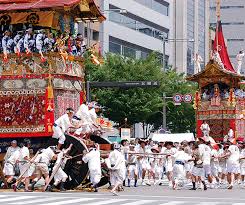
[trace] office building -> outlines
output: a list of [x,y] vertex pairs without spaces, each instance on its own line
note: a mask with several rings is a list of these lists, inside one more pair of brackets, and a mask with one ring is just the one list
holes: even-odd
[[180,72],[190,75],[195,73],[195,67],[194,62],[195,54],[197,53],[203,58],[202,68],[204,68],[204,65],[208,62],[209,58],[209,1],[205,0],[173,0],[173,39],[169,42],[172,42],[173,48],[172,52],[173,60],[173,68]]
[[[172,38],[171,33],[171,28],[172,24],[171,17],[171,0],[126,0],[122,1],[114,0],[101,0],[97,2],[107,19],[101,26],[100,31],[100,46],[104,54],[110,52],[120,54],[124,56],[136,58],[146,58],[149,53],[156,50],[162,57],[163,50],[163,44],[162,37],[168,38]],[[165,51],[165,64],[171,64],[171,46],[166,42]]]

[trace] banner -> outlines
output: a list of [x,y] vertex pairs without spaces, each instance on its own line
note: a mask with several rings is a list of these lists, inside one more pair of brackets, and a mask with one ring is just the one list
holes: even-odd
[[218,50],[218,52],[222,61],[222,62],[224,65],[224,66],[228,71],[235,72],[235,71],[230,61],[225,42],[223,34],[221,21],[218,21],[217,24],[215,39],[213,45],[213,50]]
[[29,23],[29,24],[41,26],[46,27],[52,27],[53,23],[54,16],[55,12],[53,11],[49,11],[45,12],[41,11],[39,12],[26,12],[16,13],[0,14],[0,24],[3,25],[13,24],[24,23]]

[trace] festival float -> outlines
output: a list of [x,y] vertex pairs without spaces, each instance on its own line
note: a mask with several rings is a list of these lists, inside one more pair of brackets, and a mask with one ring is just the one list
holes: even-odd
[[[76,35],[75,27],[76,21],[91,22],[102,22],[105,18],[100,11],[93,0],[45,0],[41,1],[35,0],[0,0],[0,38],[1,40],[0,61],[0,135],[1,153],[4,153],[11,140],[16,139],[18,143],[27,138],[31,140],[33,151],[46,146],[53,134],[52,126],[57,118],[64,114],[67,107],[73,108],[76,111],[86,98],[84,60],[83,56],[84,50],[88,50],[83,42],[83,37]],[[78,186],[85,180],[88,173],[87,165],[83,163],[77,163],[81,158],[81,156],[68,161],[65,170],[69,169],[69,176],[70,180],[66,184],[66,188],[70,189]],[[65,146],[73,145],[70,156],[80,156],[84,149],[88,149],[89,145],[88,141],[94,141],[100,144],[107,144],[109,142],[98,136],[92,136],[87,140],[81,140],[74,136],[66,135],[66,139]],[[94,54],[90,55],[94,58]],[[90,59],[94,61],[97,59]]]
[[197,137],[202,137],[203,134],[200,128],[204,121],[208,123],[210,130],[209,136],[213,137],[214,141],[222,141],[227,134],[230,128],[234,131],[234,136],[236,140],[244,140],[245,136],[245,92],[243,87],[245,76],[240,75],[234,68],[230,61],[224,39],[221,22],[219,18],[219,11],[215,38],[213,44],[211,60],[209,62],[202,71],[187,78],[187,80],[197,82],[199,88],[196,92],[193,106],[196,112],[196,123]]

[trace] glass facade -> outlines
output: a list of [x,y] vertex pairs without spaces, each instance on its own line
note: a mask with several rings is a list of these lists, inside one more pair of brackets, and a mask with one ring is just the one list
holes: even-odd
[[141,22],[132,18],[121,14],[116,12],[110,12],[109,15],[109,20],[116,23],[129,28],[145,34],[152,37],[159,39],[162,39],[162,36],[160,35],[164,34],[165,38],[168,38],[168,32],[170,32],[166,29],[164,29],[160,30],[155,28],[151,25]]
[[[200,56],[204,59],[205,59],[205,17],[205,4],[206,6],[205,1],[207,0],[199,0],[198,3],[198,52]],[[202,67],[205,65],[201,65]]]
[[109,52],[122,55],[126,57],[135,58],[140,59],[138,58],[146,59],[150,52],[146,52],[138,49],[137,48],[133,48],[133,46],[125,45],[121,43],[117,42],[113,42],[113,40],[110,40],[109,43]]
[[[126,57],[134,58],[138,59],[142,58],[143,59],[147,58],[150,53],[154,51],[148,50],[147,50],[136,45],[130,44],[129,43],[118,40],[112,37],[110,37],[109,42],[109,52],[122,55]],[[165,55],[165,68],[169,67],[168,66],[168,62],[169,56]],[[162,54],[160,53],[158,53],[159,62],[162,64],[163,60]]]
[[[195,65],[194,60],[196,53],[194,52],[199,52],[198,53],[202,58],[204,61],[206,55],[205,48],[205,41],[206,35],[205,37],[206,30],[205,32],[206,26],[206,21],[205,23],[206,18],[205,14],[206,6],[206,0],[197,0],[199,1],[191,0],[187,0],[187,38],[190,39],[195,39],[195,42],[187,42],[187,74],[189,75],[194,74],[195,70]],[[203,69],[205,62],[201,62],[201,66]],[[196,11],[194,10],[197,5],[198,9]],[[195,49],[195,45],[197,45],[197,51]],[[195,32],[197,32],[197,37],[195,33]]]
[[[195,5],[194,0],[187,0],[187,39],[194,39],[194,34],[195,12]],[[194,73],[194,64],[193,60],[194,56],[194,43],[188,41],[187,44],[187,74],[190,75]]]
[[166,2],[162,0],[134,0],[137,2],[151,9],[164,15],[169,16],[169,6],[168,2]]

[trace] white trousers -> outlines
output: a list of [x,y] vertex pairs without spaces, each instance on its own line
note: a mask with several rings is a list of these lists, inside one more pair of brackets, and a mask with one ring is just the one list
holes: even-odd
[[52,137],[60,140],[57,142],[60,144],[64,144],[66,138],[63,131],[62,130],[59,126],[53,126],[53,130],[54,132]]
[[4,164],[3,172],[5,176],[14,176],[15,175],[14,166],[11,164],[7,162]]
[[176,179],[184,179],[186,174],[184,165],[178,164],[174,164],[173,169],[173,178]]
[[32,175],[30,167],[30,164],[28,163],[23,163],[25,164],[19,163],[20,174],[22,175],[23,173],[23,177],[30,177]]
[[60,167],[54,176],[54,179],[55,183],[53,184],[57,185],[61,182],[65,182],[68,177],[66,173],[63,171],[61,167]]
[[118,181],[121,185],[125,179],[126,173],[126,169],[119,169],[117,170],[111,170],[110,173],[110,181],[113,186],[114,186]]
[[90,175],[89,173],[90,180],[93,185],[95,185],[99,183],[101,179],[101,171],[100,173],[96,170],[90,170]]

